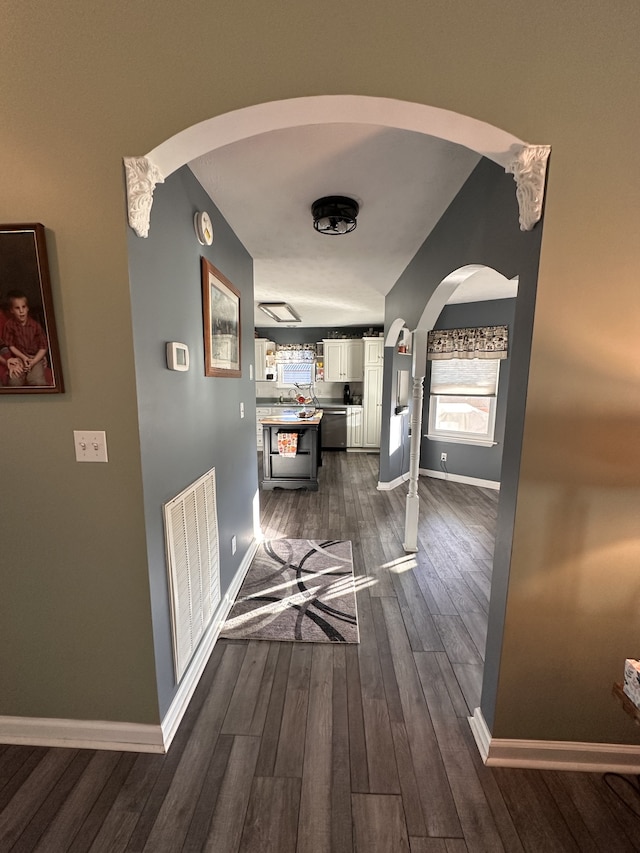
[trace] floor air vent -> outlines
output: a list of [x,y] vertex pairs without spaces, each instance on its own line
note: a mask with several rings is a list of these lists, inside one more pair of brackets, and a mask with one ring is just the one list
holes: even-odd
[[167,562],[169,581],[175,670],[177,683],[181,679],[190,660],[210,622],[220,601],[219,554],[215,475],[215,468],[208,472],[169,502],[164,505]]

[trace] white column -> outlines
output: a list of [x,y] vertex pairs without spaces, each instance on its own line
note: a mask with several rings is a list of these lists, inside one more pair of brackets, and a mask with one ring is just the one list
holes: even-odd
[[419,509],[418,484],[422,423],[423,390],[424,380],[426,370],[427,330],[418,329],[413,332],[412,339],[412,369],[413,379],[410,454],[409,483],[406,501],[404,550],[408,552],[414,552],[418,551],[417,540]]

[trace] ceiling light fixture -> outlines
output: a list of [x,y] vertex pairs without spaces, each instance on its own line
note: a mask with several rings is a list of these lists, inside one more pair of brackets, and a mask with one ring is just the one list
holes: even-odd
[[301,322],[301,318],[293,308],[288,304],[284,302],[260,302],[257,307],[274,320],[281,323]]
[[340,196],[328,196],[317,200],[311,206],[314,228],[320,233],[330,235],[339,235],[349,233],[355,230],[357,223],[356,219],[359,212],[359,204],[351,198]]

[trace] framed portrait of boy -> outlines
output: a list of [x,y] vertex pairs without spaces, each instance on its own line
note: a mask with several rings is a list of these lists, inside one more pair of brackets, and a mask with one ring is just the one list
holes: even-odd
[[241,334],[240,311],[240,294],[230,281],[203,256],[201,260],[203,296],[203,311],[205,366],[205,375],[216,377],[241,377]]
[[0,394],[62,393],[64,389],[53,307],[44,226],[39,223],[0,225]]

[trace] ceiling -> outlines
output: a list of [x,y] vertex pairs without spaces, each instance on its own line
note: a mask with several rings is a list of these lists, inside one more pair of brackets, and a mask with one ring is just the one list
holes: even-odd
[[[291,304],[302,318],[301,326],[383,325],[384,299],[480,159],[478,154],[460,145],[420,133],[372,125],[331,123],[293,127],[259,134],[217,149],[190,162],[190,168],[253,258],[255,301],[283,301]],[[313,229],[310,207],[314,199],[333,194],[353,197],[360,205],[357,230],[345,236],[326,236]],[[492,270],[472,275],[453,296],[457,302],[512,295],[513,286]],[[281,326],[256,309],[255,323],[259,327]]]

